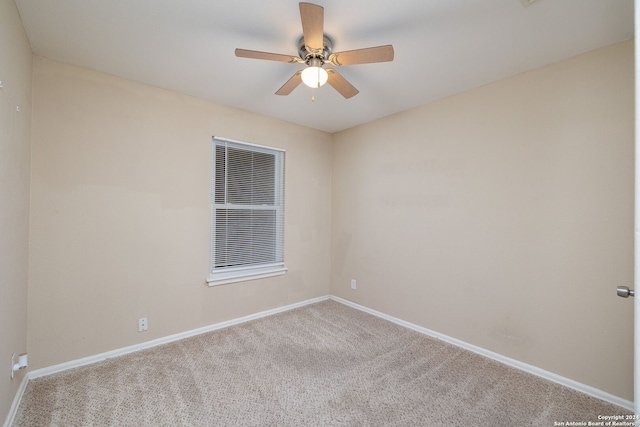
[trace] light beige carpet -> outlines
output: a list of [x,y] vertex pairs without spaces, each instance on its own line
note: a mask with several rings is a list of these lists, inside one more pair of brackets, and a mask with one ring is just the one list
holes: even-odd
[[362,312],[333,301],[325,301],[316,304],[83,367],[29,381],[17,413],[14,426],[408,426],[554,426],[554,422],[598,422],[598,415],[630,414],[626,410]]

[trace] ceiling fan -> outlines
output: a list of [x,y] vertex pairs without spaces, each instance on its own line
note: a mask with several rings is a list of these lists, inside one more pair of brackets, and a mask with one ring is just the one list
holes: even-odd
[[299,3],[303,34],[298,44],[299,56],[295,56],[242,49],[235,49],[235,56],[240,57],[292,63],[307,64],[306,68],[298,71],[275,93],[279,95],[288,95],[302,82],[311,87],[319,87],[328,82],[335,89],[344,97],[348,99],[358,94],[358,90],[352,85],[333,68],[324,68],[325,65],[341,66],[392,61],[394,57],[393,45],[387,45],[334,53],[332,52],[333,42],[324,32],[324,7],[309,3]]

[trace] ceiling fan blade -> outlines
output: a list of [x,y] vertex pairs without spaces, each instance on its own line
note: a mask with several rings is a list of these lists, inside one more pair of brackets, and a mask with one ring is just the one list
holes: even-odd
[[394,50],[392,45],[381,46],[334,53],[332,53],[329,57],[328,61],[337,66],[383,62],[392,61],[394,58]]
[[331,68],[327,68],[326,70],[328,74],[328,83],[341,94],[344,98],[348,99],[358,94],[360,92],[352,85],[342,76],[338,72]]
[[302,82],[301,75],[302,71],[297,71],[276,93],[276,95],[288,95]]
[[287,55],[256,51],[243,49],[235,49],[235,55],[238,57],[250,58],[255,59],[268,60],[282,62],[295,63],[304,62],[302,59],[296,56]]
[[324,32],[323,28],[324,20],[324,8],[314,4],[302,2],[299,5],[302,24],[304,41],[307,48],[311,53],[322,53],[323,47],[323,40]]

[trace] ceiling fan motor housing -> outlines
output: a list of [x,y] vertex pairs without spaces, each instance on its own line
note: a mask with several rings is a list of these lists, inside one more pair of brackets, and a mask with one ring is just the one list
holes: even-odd
[[[323,48],[321,52],[315,52],[309,51],[305,45],[304,36],[300,37],[298,44],[299,50],[299,54],[300,58],[304,59],[308,63],[313,58],[317,58],[321,59],[323,63],[327,61],[332,52],[333,47],[333,43],[332,39],[325,34],[323,37]],[[319,64],[314,66],[320,66]]]

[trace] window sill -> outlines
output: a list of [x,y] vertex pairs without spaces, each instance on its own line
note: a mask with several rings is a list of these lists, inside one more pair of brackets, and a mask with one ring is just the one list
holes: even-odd
[[259,279],[281,275],[286,274],[287,268],[282,265],[278,265],[276,266],[269,266],[256,268],[235,270],[236,271],[223,271],[210,274],[207,280],[209,286],[214,286],[227,284],[237,282]]

